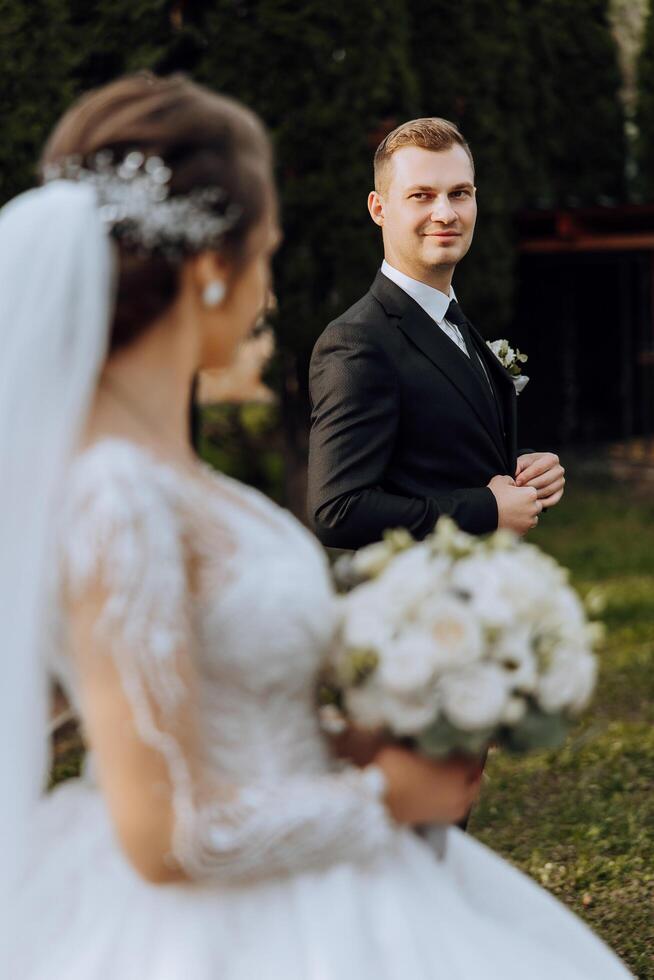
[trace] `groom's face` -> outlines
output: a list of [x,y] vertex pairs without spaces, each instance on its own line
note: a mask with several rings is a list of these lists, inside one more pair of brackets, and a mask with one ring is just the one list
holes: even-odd
[[435,273],[452,270],[469,249],[472,240],[477,212],[473,169],[470,158],[463,147],[456,144],[446,150],[434,151],[415,146],[402,147],[393,154],[388,164],[383,186],[371,197],[370,208],[373,219],[382,226],[386,258],[391,264],[415,278],[427,280]]

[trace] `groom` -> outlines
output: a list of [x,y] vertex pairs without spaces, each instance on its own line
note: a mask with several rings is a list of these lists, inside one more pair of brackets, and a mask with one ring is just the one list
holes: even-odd
[[434,117],[407,122],[386,136],[376,151],[374,162],[375,189],[367,201],[372,220],[382,229],[385,259],[368,293],[327,327],[315,345],[310,368],[312,415],[309,461],[309,514],[319,539],[328,547],[355,549],[380,539],[385,529],[403,527],[420,539],[431,531],[440,515],[450,515],[465,531],[479,535],[503,527],[522,535],[535,526],[542,510],[553,507],[562,498],[565,472],[554,454],[516,451],[516,393],[513,380],[462,311],[451,286],[454,270],[471,245],[477,212],[473,159],[467,143],[453,123]]

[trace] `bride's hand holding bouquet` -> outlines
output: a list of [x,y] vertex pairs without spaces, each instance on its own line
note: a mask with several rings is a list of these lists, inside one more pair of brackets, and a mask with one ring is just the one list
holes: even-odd
[[407,739],[404,745],[382,730],[370,730],[342,721],[341,730],[331,735],[332,746],[336,755],[349,761],[362,768],[374,763],[384,774],[386,788],[385,801],[389,811],[396,822],[411,825],[455,823],[464,818],[476,800],[481,786],[483,762],[472,756],[457,753],[445,759],[433,759],[416,752]]

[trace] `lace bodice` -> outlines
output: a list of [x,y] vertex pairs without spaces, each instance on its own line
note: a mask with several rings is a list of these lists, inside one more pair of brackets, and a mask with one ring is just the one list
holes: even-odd
[[[379,771],[336,768],[319,728],[314,705],[315,677],[335,631],[337,608],[322,550],[299,523],[260,494],[198,465],[197,473],[178,472],[129,442],[113,439],[98,443],[75,460],[69,479],[61,521],[62,587],[77,597],[94,581],[100,581],[107,598],[96,626],[109,639],[140,737],[165,756],[174,798],[175,826],[172,857],[191,876],[236,880],[302,870],[343,860],[368,861],[388,844],[391,827],[382,803]],[[53,667],[84,717],[73,665],[63,632]],[[179,730],[191,719],[196,731],[191,758]]]

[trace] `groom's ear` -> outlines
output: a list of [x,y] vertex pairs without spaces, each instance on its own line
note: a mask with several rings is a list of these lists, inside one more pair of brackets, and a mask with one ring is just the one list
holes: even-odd
[[384,223],[384,203],[379,193],[375,190],[370,192],[368,199],[368,209],[372,219],[378,226],[382,227]]

